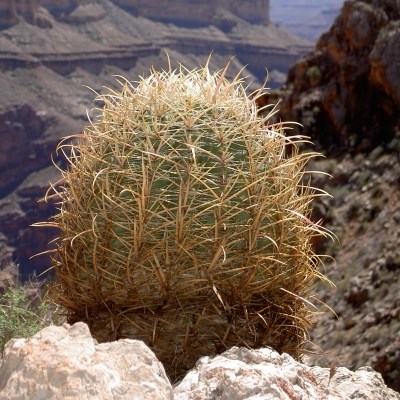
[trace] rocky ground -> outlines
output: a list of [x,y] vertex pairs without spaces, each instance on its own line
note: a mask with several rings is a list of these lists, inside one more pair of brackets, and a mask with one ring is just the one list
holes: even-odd
[[338,236],[339,242],[318,244],[318,252],[334,257],[335,262],[326,259],[326,274],[337,287],[318,285],[315,296],[330,306],[336,313],[328,312],[320,316],[311,338],[324,354],[311,357],[311,362],[332,365],[336,364],[354,368],[364,365],[370,365],[382,373],[387,384],[400,391],[400,298],[399,289],[400,251],[400,116],[400,72],[394,65],[400,64],[400,8],[390,1],[382,0],[345,1],[341,13],[329,31],[320,38],[315,49],[294,65],[289,72],[287,82],[281,91],[270,95],[265,102],[281,100],[280,119],[300,122],[304,127],[294,129],[298,133],[310,136],[318,149],[326,155],[327,159],[316,162],[313,169],[324,171],[334,177],[319,176],[313,184],[332,194],[334,199],[320,201],[315,208],[315,219],[323,217],[326,226]]
[[361,368],[354,372],[341,367],[332,374],[329,368],[309,367],[297,362],[287,354],[280,354],[269,347],[255,350],[234,347],[215,357],[202,357],[191,371],[179,382],[172,386],[161,364],[150,349],[142,341],[123,339],[115,342],[98,344],[92,337],[86,324],[79,322],[73,325],[49,326],[28,339],[14,339],[7,344],[3,362],[0,366],[0,400],[34,399],[56,399],[73,400],[77,399],[120,400],[134,399],[143,400],[234,400],[253,399],[274,400],[278,399],[339,400],[357,399],[380,400],[400,400],[400,394],[386,387],[380,375],[370,368]]
[[327,310],[318,320],[310,338],[321,350],[312,349],[321,354],[310,356],[310,363],[327,366],[336,363],[353,369],[368,364],[381,373],[389,386],[400,391],[400,299],[399,290],[400,244],[400,135],[396,135],[386,147],[378,146],[370,153],[316,162],[314,167],[333,175],[332,179],[322,175],[314,183],[334,195],[333,199],[322,201],[316,206],[315,213],[325,216],[326,226],[338,236],[338,241],[321,244],[319,250],[335,258],[335,262],[326,261],[326,275],[337,287],[331,287],[322,283],[317,287],[316,297],[334,310],[336,315]]

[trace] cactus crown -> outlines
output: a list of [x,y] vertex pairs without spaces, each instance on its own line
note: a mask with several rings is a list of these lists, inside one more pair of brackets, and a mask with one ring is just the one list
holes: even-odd
[[314,277],[319,276],[320,258],[312,251],[311,240],[324,232],[319,224],[310,221],[310,201],[321,194],[304,182],[305,165],[316,153],[299,153],[300,137],[286,138],[282,125],[267,125],[271,113],[264,117],[258,116],[255,99],[247,96],[241,80],[237,78],[230,82],[224,76],[225,72],[211,74],[207,68],[189,71],[182,68],[174,71],[154,72],[134,85],[121,79],[122,90],[101,95],[102,106],[98,119],[88,125],[75,143],[62,143],[60,147],[69,159],[69,168],[63,172],[64,184],[56,190],[61,199],[60,213],[53,218],[62,232],[54,262],[56,281],[51,293],[56,302],[65,308],[70,322],[82,320],[88,323],[94,335],[100,340],[131,337],[143,340],[152,347],[173,379],[192,366],[199,356],[218,352],[233,345],[256,347],[267,345],[300,356],[314,312],[309,303]]

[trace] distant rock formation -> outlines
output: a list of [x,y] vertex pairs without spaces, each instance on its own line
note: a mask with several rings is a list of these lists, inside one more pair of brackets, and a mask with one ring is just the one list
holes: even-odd
[[323,33],[329,29],[333,23],[335,18],[339,15],[341,7],[343,6],[344,0],[280,0],[272,3],[270,9],[270,18],[272,22],[298,36],[309,40],[315,43]]
[[[135,16],[139,16],[163,22],[193,27],[208,26],[218,13],[222,9],[240,17],[250,23],[268,25],[269,23],[269,0],[216,0],[212,2],[203,2],[195,0],[175,0],[161,6],[159,0],[110,0],[116,4]],[[35,23],[35,15],[39,7],[44,7],[51,13],[58,18],[62,18],[70,13],[79,6],[98,3],[98,0],[4,0],[0,8],[0,27],[12,26],[17,23],[22,18],[30,22]]]
[[127,339],[101,344],[95,343],[86,324],[79,322],[73,325],[49,326],[28,339],[13,339],[6,344],[4,355],[0,369],[0,400],[38,399],[45,400],[61,399],[68,400],[82,399],[149,400],[207,400],[217,398],[221,400],[236,400],[256,398],[271,399],[345,400],[350,399],[400,400],[400,394],[386,387],[380,375],[369,368],[363,367],[354,372],[342,367],[333,369],[307,366],[296,361],[286,353],[281,355],[269,348],[254,350],[234,347],[218,356],[201,358],[194,369],[188,373],[184,379],[173,388],[168,380],[163,367],[154,354],[143,342]]
[[369,150],[380,144],[388,143],[400,129],[400,45],[400,9],[393,2],[385,0],[358,0],[345,2],[341,13],[329,31],[320,38],[314,51],[308,54],[296,63],[289,71],[285,89],[275,96],[282,98],[280,117],[286,119],[295,120],[303,124],[305,128],[300,131],[319,143],[320,148],[330,152],[340,152],[344,149]]
[[39,0],[3,0],[0,5],[0,29],[16,24],[22,18],[28,21],[33,22],[34,20],[34,16],[38,6]]
[[194,0],[179,0],[173,1],[166,7],[160,7],[160,0],[113,0],[115,4],[120,6],[135,15],[168,23],[169,22],[181,25],[194,27],[199,26],[208,26],[215,17],[219,10],[223,9],[253,24],[258,24],[269,25],[269,0],[216,0],[211,2]]

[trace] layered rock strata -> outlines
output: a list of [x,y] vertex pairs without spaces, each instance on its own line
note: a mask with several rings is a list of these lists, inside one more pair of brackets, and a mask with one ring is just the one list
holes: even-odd
[[[160,7],[159,0],[112,0],[116,5],[121,7],[134,15],[168,23],[174,23],[179,25],[195,27],[198,26],[208,26],[218,13],[222,9],[239,16],[250,23],[269,25],[269,0],[218,0],[211,2],[201,2],[194,0],[176,0]],[[22,19],[32,22],[36,22],[36,13],[39,7],[44,7],[58,18],[64,18],[79,6],[99,3],[95,0],[5,0],[0,8],[0,27],[10,26],[17,23]]]

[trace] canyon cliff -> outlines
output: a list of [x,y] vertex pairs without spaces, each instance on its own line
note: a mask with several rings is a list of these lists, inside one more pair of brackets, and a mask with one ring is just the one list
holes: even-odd
[[[216,0],[212,2],[203,2],[195,0],[177,0],[169,2],[165,2],[160,6],[160,0],[111,0],[114,4],[122,8],[135,16],[139,16],[163,22],[193,27],[198,26],[208,26],[218,13],[222,10],[236,15],[250,23],[267,25],[270,23],[269,16],[269,0]],[[39,7],[45,7],[52,15],[62,18],[72,12],[75,8],[97,2],[94,0],[4,0],[0,8],[0,26],[6,27],[16,24],[21,18],[33,22],[35,19],[35,14]]]
[[[280,117],[300,122],[303,126],[299,131],[312,137],[319,147],[330,154],[337,154],[349,151],[353,152],[371,150],[378,145],[390,142],[400,129],[400,76],[398,67],[400,63],[400,8],[391,1],[377,0],[365,0],[363,1],[346,1],[338,17],[328,32],[321,36],[314,51],[307,54],[290,68],[286,84],[280,92],[274,94],[274,100],[282,99]],[[267,101],[273,101],[271,96]]]

